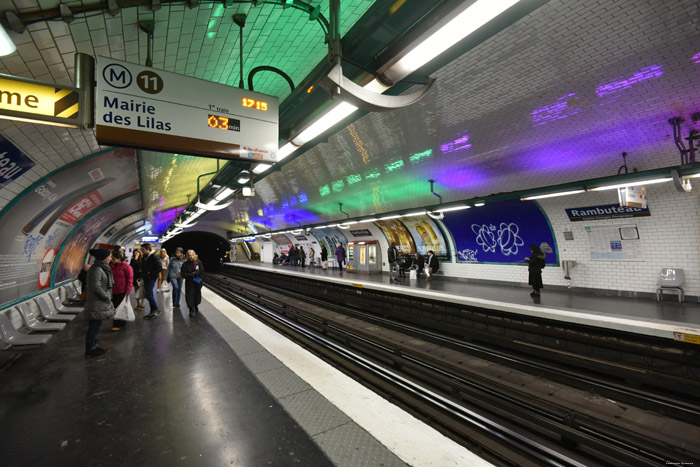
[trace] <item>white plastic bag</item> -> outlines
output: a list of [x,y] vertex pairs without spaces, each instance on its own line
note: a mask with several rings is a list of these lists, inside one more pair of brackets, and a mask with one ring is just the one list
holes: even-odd
[[127,294],[116,310],[116,314],[114,316],[114,320],[132,321],[131,322],[135,321],[135,315],[129,298]]
[[409,272],[409,279],[412,280],[416,280],[417,278],[417,270],[415,269],[411,269]]

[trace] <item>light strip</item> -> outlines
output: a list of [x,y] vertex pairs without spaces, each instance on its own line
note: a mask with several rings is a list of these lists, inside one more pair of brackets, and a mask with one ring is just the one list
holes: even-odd
[[215,196],[215,200],[217,201],[221,201],[223,200],[232,194],[235,191],[229,188],[224,188],[219,194]]
[[0,56],[5,56],[15,52],[16,46],[2,25],[0,25]]
[[518,2],[520,0],[478,0],[416,46],[383,73],[392,81],[397,82],[409,75],[493,19]]
[[465,205],[463,206],[458,206],[441,209],[436,211],[441,213],[446,212],[461,210],[468,209],[472,206]]
[[331,110],[327,112],[316,120],[316,121],[303,131],[292,140],[295,145],[302,146],[315,138],[338,123],[346,118],[359,108],[346,102],[342,102]]
[[662,183],[674,180],[670,177],[660,178],[647,180],[633,181],[618,184],[601,186],[599,187],[589,188],[588,191],[602,191],[633,186],[646,185]]
[[684,175],[680,177],[684,179],[699,178],[700,176],[700,172],[697,173],[688,175]]
[[475,202],[474,205],[476,207],[481,207],[485,205],[486,203],[483,201],[479,201],[481,202]]
[[560,192],[548,193],[523,197],[519,198],[524,201],[527,200],[531,200],[547,198],[572,195],[585,192],[584,188],[575,190]]
[[278,162],[284,159],[294,152],[294,151],[299,148],[290,142],[287,143],[280,148],[279,149],[277,153],[277,162]]
[[260,174],[264,172],[273,166],[271,164],[259,163],[253,168],[253,172],[256,174]]
[[421,215],[425,215],[427,213],[424,211],[417,211],[419,212],[407,213],[409,214],[404,214],[404,217],[412,217]]
[[369,219],[364,219],[359,221],[359,223],[366,223],[373,222],[379,220],[376,218],[367,218]]
[[378,220],[387,220],[394,219],[402,217],[402,215],[391,215],[393,216],[388,216],[379,218]]

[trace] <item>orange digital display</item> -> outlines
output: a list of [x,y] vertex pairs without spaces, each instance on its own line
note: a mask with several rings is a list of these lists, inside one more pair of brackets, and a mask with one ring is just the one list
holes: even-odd
[[246,98],[242,98],[242,106],[250,108],[254,108],[259,110],[266,111],[268,110],[268,103],[263,101],[259,101],[254,99]]
[[208,114],[208,126],[212,128],[217,128],[227,130],[236,131],[240,131],[240,121],[236,119],[232,119],[227,117]]

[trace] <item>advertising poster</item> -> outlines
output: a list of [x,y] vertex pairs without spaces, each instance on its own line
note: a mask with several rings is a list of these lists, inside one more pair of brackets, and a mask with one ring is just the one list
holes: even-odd
[[36,163],[31,159],[12,143],[4,137],[0,136],[0,185],[5,186],[12,182],[31,169]]
[[374,224],[378,226],[387,238],[389,245],[395,243],[400,255],[413,254],[417,252],[416,245],[414,240],[409,230],[399,219],[376,220]]
[[410,217],[403,219],[403,224],[408,228],[415,242],[418,253],[423,256],[427,256],[428,251],[433,251],[439,260],[450,260],[451,256],[448,250],[448,244],[439,228],[428,215]]
[[454,238],[458,262],[495,263],[507,264],[526,263],[525,258],[530,256],[530,244],[537,244],[546,255],[546,264],[558,265],[558,257],[554,235],[548,220],[536,202],[515,199],[491,202],[483,206],[465,210],[446,212],[442,221]]
[[292,244],[289,240],[285,235],[276,235],[272,234],[271,239],[279,246],[281,254],[288,254],[290,248],[291,248]]
[[25,297],[38,291],[38,282],[44,257],[50,249],[58,249],[76,224],[102,205],[127,193],[137,190],[139,186],[136,151],[131,149],[117,149],[87,158],[42,180],[17,197],[14,203],[0,213],[0,234],[4,241],[0,243],[0,256],[3,266],[0,270],[0,304]]
[[127,213],[132,213],[142,209],[140,191],[134,195],[122,200],[92,215],[69,240],[61,253],[58,263],[56,274],[57,283],[73,278],[77,278],[89,250],[101,232],[117,219]]
[[318,242],[319,246],[319,254],[321,246],[325,246],[328,252],[329,258],[335,257],[335,251],[338,245],[342,245],[346,250],[347,255],[347,239],[343,233],[339,229],[333,228],[327,228],[325,229],[316,229],[312,231]]

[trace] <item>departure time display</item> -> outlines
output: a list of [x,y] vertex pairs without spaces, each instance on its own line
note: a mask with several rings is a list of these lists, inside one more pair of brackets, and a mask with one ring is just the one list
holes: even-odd
[[229,118],[227,117],[210,114],[208,116],[208,126],[212,128],[217,128],[227,130],[240,132],[240,120]]
[[268,111],[268,103],[263,101],[259,101],[254,99],[246,98],[242,98],[242,104],[244,107],[253,108],[264,111]]

